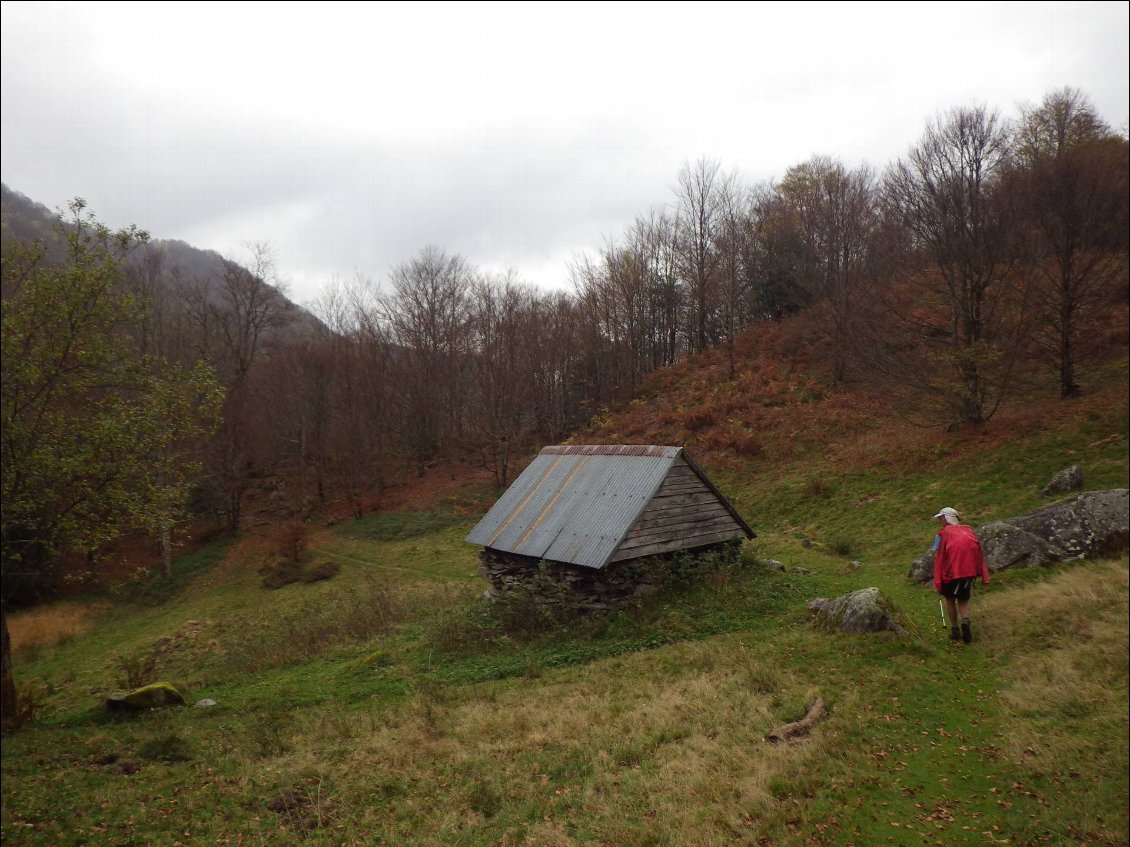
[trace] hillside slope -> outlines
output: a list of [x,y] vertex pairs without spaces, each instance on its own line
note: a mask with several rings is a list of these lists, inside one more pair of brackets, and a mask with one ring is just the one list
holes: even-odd
[[[17,674],[41,701],[39,719],[5,741],[2,752],[4,844],[136,844],[659,845],[1125,845],[1127,828],[1128,587],[1126,558],[1001,574],[974,598],[974,642],[967,647],[948,642],[933,593],[905,579],[909,562],[929,545],[936,509],[953,504],[973,523],[1024,511],[1044,502],[1039,490],[1056,469],[1077,462],[1092,488],[1128,486],[1126,357],[1114,356],[1093,375],[1089,393],[1069,402],[1033,399],[1006,409],[981,430],[915,427],[855,384],[833,390],[822,383],[819,349],[803,344],[805,326],[785,323],[757,337],[733,381],[719,352],[653,375],[636,400],[606,412],[576,441],[684,442],[759,533],[735,568],[621,614],[554,623],[521,603],[486,610],[474,549],[461,540],[490,499],[482,485],[432,487],[430,507],[405,488],[401,502],[418,508],[320,528],[310,539],[309,563],[335,561],[342,570],[331,580],[267,590],[256,570],[271,559],[270,538],[249,534],[177,561],[180,583],[79,606],[81,620],[58,639],[14,615]],[[805,602],[868,586],[880,587],[913,621],[913,635],[836,636],[812,627]],[[115,685],[158,677],[219,705],[113,717],[100,702]],[[809,737],[783,746],[764,741],[770,728],[799,716],[817,695],[832,709]]]

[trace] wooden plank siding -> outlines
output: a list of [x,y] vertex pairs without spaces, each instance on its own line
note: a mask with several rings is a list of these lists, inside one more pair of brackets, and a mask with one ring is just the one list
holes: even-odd
[[745,537],[745,531],[718,496],[680,456],[670,469],[657,491],[608,560],[612,562],[687,549]]

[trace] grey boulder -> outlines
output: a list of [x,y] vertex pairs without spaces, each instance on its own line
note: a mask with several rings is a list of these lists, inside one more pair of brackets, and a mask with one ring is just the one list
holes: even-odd
[[[1042,507],[1022,516],[985,524],[975,529],[991,573],[1014,568],[1045,566],[1073,558],[1091,558],[1118,554],[1127,549],[1130,532],[1130,489],[1088,492]],[[907,577],[924,584],[933,578],[933,551],[928,551],[912,563]]]
[[1004,521],[986,523],[976,529],[976,534],[981,543],[982,552],[990,571],[995,572],[1012,568],[1026,568],[1046,566],[1068,558],[1066,551],[1041,537]]
[[1049,496],[1078,490],[1083,487],[1084,480],[1082,471],[1078,465],[1072,465],[1055,474],[1042,490],[1042,495]]
[[913,561],[907,575],[911,580],[917,583],[924,583],[933,580],[934,557],[935,559],[934,551],[931,549],[918,558]]
[[1105,491],[1092,491],[1040,508],[1026,515],[1008,520],[1009,524],[1044,539],[1054,546],[1064,550],[1067,557],[1093,557],[1114,554],[1126,549],[1128,533],[1130,533],[1130,489],[1116,489]]
[[833,599],[817,598],[807,602],[807,608],[814,613],[818,624],[828,630],[849,633],[859,633],[889,631],[904,635],[910,631],[904,614],[877,588],[870,586]]

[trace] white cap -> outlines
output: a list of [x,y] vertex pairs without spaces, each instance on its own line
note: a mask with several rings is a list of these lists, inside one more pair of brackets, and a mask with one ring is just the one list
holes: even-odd
[[957,511],[950,507],[945,507],[932,517],[935,519],[944,518],[949,524],[954,525],[959,524],[959,517]]

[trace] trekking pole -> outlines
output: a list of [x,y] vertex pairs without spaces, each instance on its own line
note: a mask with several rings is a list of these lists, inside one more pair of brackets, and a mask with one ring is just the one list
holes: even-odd
[[940,596],[938,600],[941,620],[944,629],[946,628],[947,624],[944,607],[943,599]]

